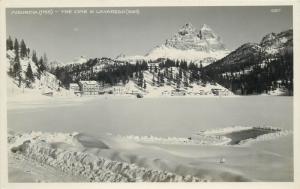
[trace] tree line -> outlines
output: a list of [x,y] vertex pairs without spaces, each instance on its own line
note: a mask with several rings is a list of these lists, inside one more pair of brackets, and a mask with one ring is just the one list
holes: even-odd
[[[47,55],[45,54],[39,58],[38,57],[36,51],[29,48],[27,46],[24,40],[22,39],[19,43],[19,41],[16,37],[13,41],[10,35],[6,41],[6,50],[12,52],[13,52],[14,56],[13,60],[10,61],[10,66],[8,71],[8,75],[12,77],[18,81],[18,87],[22,87],[21,86],[24,82],[26,87],[31,87],[32,83],[34,82],[36,78],[40,79],[41,75],[47,68],[47,61],[48,63]],[[25,59],[30,60],[35,64],[37,68],[37,72],[35,73],[33,72],[31,64],[28,61],[26,70],[24,74],[23,73],[21,62],[25,60]]]
[[[142,89],[147,89],[147,84],[144,77],[144,71],[148,71],[153,74],[152,85],[161,86],[165,84],[169,85],[174,84],[180,89],[182,82],[184,87],[188,87],[190,83],[198,81],[205,83],[207,82],[207,78],[202,73],[203,68],[201,64],[189,63],[183,60],[159,59],[155,61],[150,61],[148,62],[144,60],[136,61],[135,64],[113,60],[108,58],[95,59],[89,59],[85,64],[72,64],[61,67],[57,67],[51,71],[61,82],[64,87],[68,87],[70,83],[82,80],[95,80],[102,84],[103,86],[108,85],[112,86],[116,85],[125,84],[132,80]],[[95,70],[93,69],[99,65],[103,65],[102,70]],[[175,74],[176,67],[180,72]]]
[[287,48],[282,50],[278,54],[268,55],[261,52],[255,55],[249,56],[245,61],[232,64],[217,64],[209,66],[204,69],[205,73],[209,78],[209,79],[217,82],[229,89],[233,92],[237,94],[244,95],[268,93],[277,89],[278,88],[284,89],[287,91],[287,95],[293,95],[293,51]]
[[165,84],[170,85],[175,85],[177,89],[178,88],[185,87],[185,88],[191,86],[189,85],[195,82],[200,83],[201,83],[205,85],[208,81],[206,77],[203,73],[203,68],[202,64],[193,63],[193,62],[188,63],[187,61],[183,60],[175,60],[167,59],[165,60],[160,62],[158,67],[150,67],[149,71],[153,74],[153,78],[152,81],[153,85],[161,86]]
[[[137,61],[134,65],[127,62],[121,62],[117,61],[107,58],[96,58],[94,59],[89,59],[86,63],[80,64],[71,64],[66,66],[58,67],[50,71],[61,81],[61,83],[64,87],[68,87],[70,83],[75,82],[82,80],[94,80],[105,85],[110,85],[112,86],[120,84],[125,84],[129,82],[129,79],[136,79],[140,87],[140,82],[144,82],[143,76],[142,72],[148,69],[148,64],[144,61]],[[103,67],[99,70],[95,70],[95,67],[103,65]]]

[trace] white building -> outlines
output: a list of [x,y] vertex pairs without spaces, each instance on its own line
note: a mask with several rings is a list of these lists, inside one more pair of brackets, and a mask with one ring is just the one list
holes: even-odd
[[95,81],[79,81],[79,87],[82,94],[87,95],[95,95],[99,93],[99,86],[97,82]]
[[75,92],[79,92],[80,90],[79,85],[76,83],[70,83],[69,86],[69,90]]

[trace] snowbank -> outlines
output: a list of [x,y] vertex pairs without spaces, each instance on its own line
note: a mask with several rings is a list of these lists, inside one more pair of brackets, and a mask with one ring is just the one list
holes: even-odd
[[[118,135],[116,136],[122,140],[132,140],[136,142],[144,143],[165,144],[190,145],[225,145],[223,146],[229,145],[231,146],[236,145],[240,146],[241,145],[248,145],[254,142],[270,140],[280,137],[288,135],[292,133],[292,131],[286,130],[282,130],[282,129],[269,126],[257,127],[234,126],[232,127],[222,128],[218,129],[204,130],[189,137],[184,138],[180,137],[169,137],[165,138],[152,136],[140,136],[132,135],[124,136]],[[233,133],[238,133],[242,131],[247,131],[251,132],[253,130],[260,130],[265,131],[268,133],[263,132],[260,135],[251,137],[245,139],[241,139],[241,141],[237,144],[229,144],[233,140],[226,135]]]
[[189,145],[207,145],[205,144],[212,145],[221,145],[226,144],[231,141],[230,140],[230,139],[223,136],[218,136],[214,135],[210,136],[209,135],[201,137],[190,137],[186,138],[176,137],[169,137],[165,138],[152,136],[137,136],[133,135],[123,136],[118,135],[117,137],[121,138],[122,139],[132,140],[136,142],[145,143],[167,144]]
[[253,127],[239,126],[234,126],[232,127],[220,128],[208,130],[205,130],[201,131],[195,135],[218,135],[230,133],[239,131],[248,130],[249,130]]
[[[195,182],[202,181],[198,178],[190,175],[182,176],[171,173],[170,172],[157,170],[140,167],[134,164],[125,163],[125,162],[114,161],[100,157],[96,154],[85,152],[84,150],[80,151],[78,147],[79,143],[76,139],[79,134],[75,133],[71,134],[67,133],[55,133],[53,134],[37,132],[33,132],[25,134],[10,134],[8,138],[9,146],[12,153],[18,153],[39,163],[49,165],[70,174],[87,178],[92,182],[171,182]],[[67,144],[72,147],[63,148],[59,147]],[[58,143],[60,145],[54,145]]]
[[[53,169],[51,173],[63,173],[68,175],[69,181],[78,177],[85,181],[96,182],[179,182],[202,181],[251,181],[250,178],[259,179],[267,172],[257,172],[255,168],[261,168],[266,162],[271,161],[280,165],[286,158],[278,159],[278,154],[283,152],[274,150],[270,155],[263,146],[268,142],[263,142],[259,145],[240,148],[231,148],[226,139],[224,144],[218,143],[211,145],[215,141],[220,141],[221,135],[200,135],[200,138],[191,137],[191,139],[179,137],[171,137],[165,138],[150,136],[115,136],[111,134],[102,136],[94,137],[80,133],[58,133],[36,132],[18,134],[10,131],[8,133],[9,155],[10,161],[9,170],[14,172],[15,168],[19,168],[19,172],[32,171],[32,179],[38,179],[37,182],[46,182],[52,179],[57,180],[55,177],[34,177],[35,171],[41,171],[45,175],[49,174],[44,170],[48,167]],[[272,140],[278,137],[290,134],[291,132],[280,130],[275,132],[259,136],[255,139],[246,140],[235,146],[239,146],[265,140]],[[23,168],[21,162],[29,162],[34,168]],[[229,129],[223,129],[227,132],[232,131],[237,132],[241,131],[237,127]],[[249,167],[248,162],[250,157],[252,163],[250,166],[253,173],[248,174]],[[263,129],[277,129],[270,127],[255,127]],[[141,143],[153,143],[156,145],[144,145]],[[226,159],[226,162],[219,164],[222,158]],[[11,176],[11,179],[19,181],[15,176]],[[266,170],[271,170],[266,164]],[[201,144],[201,140],[208,142]],[[258,147],[263,149],[258,151]],[[283,167],[278,167],[279,171]],[[238,127],[245,130],[246,128]],[[290,157],[289,153],[286,157]]]

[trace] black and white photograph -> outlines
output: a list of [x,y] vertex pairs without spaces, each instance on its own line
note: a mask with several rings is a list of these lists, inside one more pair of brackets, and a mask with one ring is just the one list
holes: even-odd
[[7,175],[8,183],[133,183],[233,182],[294,182],[295,157],[294,132],[294,63],[293,4],[280,5],[222,6],[196,6],[119,6],[5,7],[5,44],[1,44],[5,55],[4,69],[5,81],[1,88],[6,90],[6,133]]

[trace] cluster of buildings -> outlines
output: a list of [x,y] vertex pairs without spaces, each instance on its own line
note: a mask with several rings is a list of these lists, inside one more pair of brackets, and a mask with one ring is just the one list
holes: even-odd
[[70,83],[69,88],[70,91],[76,93],[74,94],[87,95],[94,95],[99,94],[102,88],[98,82],[94,81],[80,81],[77,83]]
[[77,83],[71,83],[69,84],[69,88],[70,92],[75,94],[78,95],[99,95],[107,93],[110,94],[123,95],[128,94],[132,95],[136,95],[140,93],[137,89],[136,91],[133,86],[127,85],[125,86],[121,84],[113,86],[111,86],[106,84],[100,83],[96,81],[80,81]]
[[[125,95],[136,95],[140,94],[140,91],[136,90],[134,84],[129,84],[125,86],[121,85],[111,86],[104,85],[95,81],[80,81],[77,83],[70,83],[69,88],[70,92],[71,92],[77,95],[100,95],[106,93],[110,94]],[[230,91],[226,89],[217,88],[213,88],[209,90],[203,90],[191,91],[182,89],[166,90],[161,92],[161,95],[166,96],[180,96],[193,95],[191,96],[200,95],[207,95],[222,96],[226,96],[231,95]]]
[[182,96],[189,95],[196,96],[201,95],[199,96],[206,95],[223,96],[227,96],[231,95],[230,91],[226,89],[212,88],[214,89],[208,90],[200,90],[196,92],[194,91],[190,91],[182,89],[177,89],[169,91],[163,91],[162,94],[164,96],[169,96],[167,95],[176,96]]

